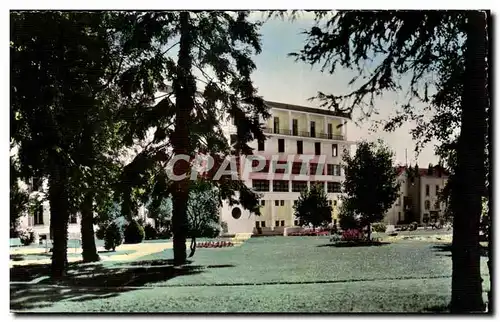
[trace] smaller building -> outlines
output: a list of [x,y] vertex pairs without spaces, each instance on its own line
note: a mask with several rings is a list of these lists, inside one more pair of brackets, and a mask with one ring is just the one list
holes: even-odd
[[400,184],[399,196],[392,207],[387,213],[384,219],[385,223],[393,225],[402,224],[407,224],[414,222],[421,224],[435,220],[438,220],[443,217],[446,204],[437,201],[440,193],[444,188],[447,182],[449,176],[445,169],[439,166],[432,166],[424,168],[400,166],[396,168],[398,175],[397,179]]

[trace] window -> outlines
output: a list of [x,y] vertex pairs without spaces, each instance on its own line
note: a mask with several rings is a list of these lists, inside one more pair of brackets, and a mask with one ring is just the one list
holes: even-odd
[[436,210],[440,210],[440,202],[439,201],[435,203],[435,208]]
[[337,157],[338,155],[338,145],[336,144],[332,144],[332,155],[333,157]]
[[341,186],[339,182],[328,182],[327,185],[327,192],[330,193],[340,193],[341,191]]
[[310,136],[312,137],[316,137],[316,133],[315,128],[316,130],[315,123],[314,121],[310,121]]
[[37,191],[41,188],[42,184],[42,179],[39,177],[35,177],[31,178],[31,191]]
[[293,162],[292,167],[292,174],[300,174],[300,172],[302,168],[302,163],[300,162]]
[[252,180],[252,186],[255,191],[269,191],[269,180]]
[[337,200],[334,200],[333,203],[334,206],[337,206]]
[[334,165],[332,164],[327,164],[327,175],[333,175],[334,171]]
[[273,126],[274,124],[274,132],[275,134],[279,134],[279,117],[274,117]]
[[297,119],[293,119],[292,122],[292,135],[297,136],[298,134],[298,121]]
[[401,204],[401,199],[398,195],[396,202],[396,206],[400,206]]
[[279,200],[275,200],[275,206],[278,207],[279,205]]
[[285,148],[284,139],[278,139],[278,151],[279,153],[283,153],[285,152]]
[[240,208],[236,207],[234,208],[233,208],[232,212],[232,216],[234,219],[238,219],[240,218],[242,213]]
[[280,200],[280,206],[282,206],[283,208],[284,204],[284,200]]
[[283,219],[281,222],[281,226],[285,226],[285,222]]
[[328,205],[332,206],[330,205],[332,205],[332,201],[330,200],[328,200]]
[[265,149],[264,140],[258,140],[258,151],[264,151]]
[[318,166],[318,164],[316,163],[310,163],[309,166],[310,171],[309,174],[312,175],[316,175],[317,170]]
[[[288,165],[287,161],[274,161],[274,173],[285,173],[285,170],[288,170]],[[286,165],[286,167],[283,167],[283,165]],[[280,165],[278,168],[277,165]],[[289,172],[287,171],[286,171],[287,173]]]
[[261,200],[261,205],[264,206],[265,206],[265,200]]
[[[256,171],[258,170],[254,170],[254,172],[264,173],[268,173],[269,171],[270,161],[268,160],[266,160],[263,169]],[[252,168],[255,169],[256,169],[259,164],[259,160],[252,160]]]
[[289,181],[281,180],[274,180],[273,183],[273,192],[289,192]]
[[255,227],[258,228],[260,228],[260,222],[258,221],[255,222]]
[[237,135],[233,134],[231,134],[230,137],[230,145],[232,146],[236,143]]
[[76,224],[77,222],[77,214],[71,214],[69,218],[69,223],[72,224]]
[[275,221],[275,226],[278,227],[279,225],[279,221]]
[[300,192],[304,190],[307,190],[307,181],[292,181],[292,192]]
[[303,154],[303,141],[297,141],[297,154]]
[[336,164],[334,165],[333,166],[333,175],[336,176],[341,176],[341,166],[337,164]]
[[43,217],[43,205],[39,205],[36,209],[34,213],[34,225],[42,225],[44,224]]
[[424,205],[425,210],[429,210],[430,208],[430,202],[429,200],[425,200]]
[[427,184],[425,187],[425,195],[428,196],[429,196],[430,188],[429,184],[428,186]]
[[436,196],[440,195],[439,194],[439,189],[440,191],[439,186],[440,185],[436,185],[435,187],[436,191]]
[[321,155],[321,142],[315,142],[315,155]]
[[333,128],[331,123],[328,123],[327,127],[328,139],[332,139],[333,135]]
[[266,227],[266,225],[265,221],[261,221],[261,227],[264,228]]

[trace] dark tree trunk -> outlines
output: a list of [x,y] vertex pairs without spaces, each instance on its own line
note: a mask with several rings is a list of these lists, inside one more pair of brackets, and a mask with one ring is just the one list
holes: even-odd
[[486,14],[477,11],[468,13],[465,61],[464,90],[462,100],[461,130],[457,155],[456,185],[452,189],[453,198],[452,203],[454,214],[453,241],[452,250],[452,294],[451,309],[453,313],[472,312],[479,312],[484,310],[484,304],[482,296],[482,281],[480,271],[479,227],[482,208],[482,202],[481,198],[484,190],[485,176],[484,166],[485,162],[486,108],[488,103],[486,83],[487,79],[486,59]]
[[95,240],[94,230],[93,225],[93,198],[92,193],[85,194],[83,203],[81,207],[81,228],[82,248],[82,252],[83,262],[95,262],[100,260],[96,247]]
[[[490,284],[490,288],[488,292],[488,313],[494,313],[493,296],[493,273],[492,266],[493,256],[491,247],[493,242],[492,230],[493,220],[493,209],[491,193],[491,186],[493,181],[492,170],[492,166],[493,162],[492,158],[493,154],[492,147],[492,142],[493,126],[492,128],[493,119],[491,101],[491,80],[488,75],[487,89],[488,97],[488,116],[487,147],[488,156],[487,159],[487,175],[488,183],[484,190],[488,198],[488,249],[488,263],[487,261]],[[486,14],[488,18],[487,22],[488,24],[487,28],[488,34],[488,45],[491,44],[491,40],[493,35],[491,26],[492,20],[491,13]],[[488,50],[488,62],[492,61],[492,54]]]
[[67,245],[68,231],[69,209],[68,197],[66,188],[67,179],[64,173],[61,173],[62,167],[59,165],[54,165],[49,178],[49,197],[51,217],[50,225],[53,237],[52,259],[51,272],[53,278],[62,278],[65,274],[67,263]]
[[368,231],[367,238],[369,242],[371,239],[371,225],[372,224],[368,223]]
[[[173,150],[175,155],[189,155],[190,150],[189,127],[189,121],[191,112],[194,107],[194,98],[196,91],[196,83],[191,71],[192,67],[192,58],[191,53],[193,45],[192,33],[189,20],[189,12],[182,12],[180,15],[180,38],[178,58],[178,67],[177,76],[173,83],[173,87],[176,98],[176,111],[175,130],[172,137]],[[186,174],[186,178],[179,181],[174,181],[172,186],[173,204],[172,229],[173,235],[174,265],[183,265],[186,261],[186,240],[188,228],[187,209],[187,205],[189,190],[188,172],[189,168],[189,163],[184,161],[177,161],[173,170],[178,175]]]

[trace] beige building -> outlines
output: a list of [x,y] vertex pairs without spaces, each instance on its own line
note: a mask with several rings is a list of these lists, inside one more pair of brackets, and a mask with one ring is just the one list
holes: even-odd
[[388,224],[392,225],[415,222],[422,224],[426,221],[430,221],[434,219],[442,218],[445,207],[445,203],[438,203],[438,196],[440,192],[445,186],[448,179],[448,175],[444,169],[437,166],[431,168],[419,169],[403,167],[398,167],[398,180],[400,183],[400,190],[398,199],[387,213],[384,220]]

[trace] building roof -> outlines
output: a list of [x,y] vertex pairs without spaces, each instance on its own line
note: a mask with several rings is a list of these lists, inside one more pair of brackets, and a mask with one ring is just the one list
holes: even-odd
[[[449,172],[444,168],[437,165],[433,167],[432,172],[433,173],[429,174],[429,169],[427,168],[419,168],[418,171],[420,177],[441,177],[445,176],[445,177],[449,176]],[[408,170],[408,167],[404,166],[399,166],[395,167],[396,170],[398,175],[401,175],[403,172]],[[414,167],[411,169],[414,170]]]
[[315,108],[303,106],[289,104],[277,102],[267,101],[265,101],[266,105],[272,108],[276,108],[294,111],[298,111],[302,112],[319,114],[329,116],[341,117],[350,119],[350,116],[346,113],[339,112],[325,109]]

